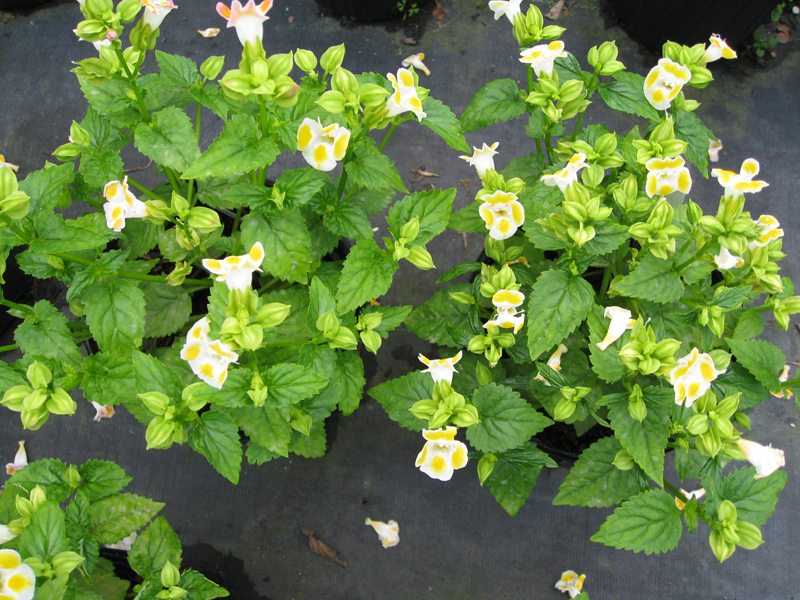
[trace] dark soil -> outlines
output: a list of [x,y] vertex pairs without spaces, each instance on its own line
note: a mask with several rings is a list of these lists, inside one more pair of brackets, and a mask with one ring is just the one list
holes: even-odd
[[595,442],[602,438],[613,435],[613,430],[597,425],[593,427],[582,436],[577,436],[575,428],[562,422],[556,422],[537,435],[532,438],[539,448],[547,453],[554,459],[570,460],[575,461],[582,452]]

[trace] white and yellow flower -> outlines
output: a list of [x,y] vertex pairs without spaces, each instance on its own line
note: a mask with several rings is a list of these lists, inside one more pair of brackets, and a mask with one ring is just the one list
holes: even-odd
[[131,193],[127,184],[127,176],[125,176],[122,182],[116,180],[108,182],[104,187],[103,194],[107,201],[103,206],[106,218],[107,226],[117,232],[121,231],[125,227],[126,219],[131,218],[142,218],[148,216],[147,204],[139,200]]
[[6,162],[5,158],[1,153],[0,155],[0,168],[4,167],[8,167],[9,168],[15,172],[18,172],[19,168],[19,166]]
[[761,215],[758,220],[754,221],[755,225],[759,226],[760,234],[756,239],[748,243],[748,248],[752,250],[756,247],[764,247],[772,241],[783,237],[784,231],[779,226],[779,222],[772,215]]
[[[704,488],[702,488],[689,492],[680,487],[680,491],[687,500],[693,499],[698,500],[702,498],[705,494]],[[685,502],[681,500],[677,497],[675,497],[675,504],[679,510],[683,510],[685,507]]]
[[109,405],[102,405],[92,400],[92,404],[96,411],[96,415],[92,419],[98,423],[101,419],[105,418],[109,419],[115,415],[115,410],[113,406]]
[[[563,344],[559,344],[557,348],[547,361],[547,366],[556,371],[561,371],[561,360],[563,353],[567,352],[568,350],[567,346]],[[541,382],[546,386],[551,386],[551,384],[538,372],[535,378],[533,379]]]
[[23,562],[19,553],[10,549],[2,549],[0,553],[0,599],[19,600],[32,600],[35,591],[36,577],[31,567]]
[[580,170],[589,166],[585,161],[587,156],[583,153],[576,153],[570,159],[563,169],[561,169],[552,174],[543,175],[540,180],[549,186],[557,186],[563,192],[576,181]]
[[375,530],[378,535],[383,547],[388,548],[395,546],[399,543],[399,526],[397,522],[393,520],[391,520],[386,523],[379,521],[375,521],[367,518],[364,524],[371,526]]
[[260,45],[263,35],[263,23],[270,18],[265,15],[272,8],[273,0],[265,0],[257,4],[253,0],[249,0],[243,8],[239,0],[233,0],[230,8],[222,2],[217,2],[216,9],[218,14],[227,20],[227,28],[235,27],[240,43],[245,47],[248,43]]
[[186,342],[181,351],[180,355],[182,359],[187,361],[194,374],[198,376],[201,380],[220,390],[227,378],[227,367],[238,360],[238,356],[229,345],[223,343],[218,340],[210,340],[208,336],[210,330],[207,318],[205,317],[195,323],[187,334]]
[[517,290],[511,290],[503,289],[497,291],[492,297],[493,305],[498,309],[504,310],[515,309],[522,305],[526,296],[521,292]]
[[452,383],[453,374],[459,372],[453,367],[462,359],[462,352],[460,351],[453,357],[442,359],[429,359],[420,353],[417,358],[428,367],[421,372],[430,374],[433,379],[434,383],[445,380],[448,383]]
[[213,38],[220,34],[220,28],[207,28],[203,30],[196,30],[202,37],[209,38]]
[[467,446],[463,443],[454,439],[457,432],[457,427],[449,426],[443,429],[431,430],[423,430],[423,437],[427,440],[414,465],[431,478],[449,482],[454,471],[465,467],[468,461],[467,455],[468,451]]
[[418,53],[408,57],[401,62],[402,66],[406,68],[413,66],[414,68],[423,72],[428,76],[431,74],[429,70],[422,61],[426,58],[424,53]]
[[494,317],[483,325],[484,328],[497,327],[508,329],[512,329],[515,334],[524,326],[525,318],[523,311],[518,311],[515,309],[498,309]]
[[514,18],[522,12],[520,7],[522,0],[493,0],[488,3],[489,7],[494,13],[495,20],[497,20],[504,16],[513,24],[514,22]]
[[298,129],[297,138],[297,146],[310,166],[318,170],[327,172],[335,168],[338,161],[342,160],[345,156],[351,135],[349,130],[335,123],[324,127],[318,117],[316,121],[306,117]]
[[409,111],[413,112],[420,122],[428,115],[422,110],[422,103],[419,98],[412,73],[404,68],[398,69],[397,76],[390,73],[386,76],[390,80],[395,91],[386,99],[387,117],[392,117]]
[[714,261],[718,269],[723,270],[728,270],[742,266],[746,263],[742,257],[732,255],[728,249],[724,246],[721,246],[720,254],[714,256]]
[[248,254],[239,256],[229,256],[221,261],[214,259],[203,259],[202,264],[210,272],[217,275],[216,280],[225,282],[230,290],[238,290],[243,291],[252,285],[252,272],[261,271],[260,266],[264,258],[264,250],[261,242],[256,242],[251,248]]
[[770,445],[765,447],[757,443],[740,438],[736,443],[748,462],[756,468],[757,472],[755,479],[759,479],[770,475],[781,467],[785,466],[785,460],[784,451],[774,448]]
[[684,194],[688,193],[691,188],[692,182],[689,170],[684,166],[685,162],[682,157],[664,159],[656,158],[649,159],[645,165],[648,170],[646,184],[646,194],[651,198],[655,195],[666,196],[674,192],[679,191]]
[[565,592],[569,594],[570,598],[576,598],[581,592],[586,576],[583,574],[579,576],[575,571],[569,570],[561,573],[561,578],[555,585],[556,588],[563,593]]
[[[782,391],[776,392],[770,392],[772,396],[779,398],[785,398],[790,399],[794,398],[794,392],[790,390],[786,390],[786,392]],[[781,383],[785,383],[789,379],[790,365],[785,365],[778,379]]]
[[14,539],[19,536],[16,534],[11,532],[7,525],[0,524],[0,545],[4,544]]
[[514,235],[519,227],[524,224],[525,214],[522,204],[518,202],[516,194],[499,190],[490,195],[482,196],[483,203],[479,208],[479,213],[489,231],[489,236],[496,240],[504,240]]
[[531,48],[524,49],[520,53],[520,62],[531,65],[537,77],[544,73],[548,76],[551,76],[553,71],[555,58],[560,57],[566,57],[567,53],[564,50],[564,42],[557,40],[546,44],[537,45]]
[[14,475],[24,468],[28,465],[27,455],[24,441],[18,441],[18,448],[13,462],[6,465],[7,474]]
[[493,155],[499,154],[496,150],[500,142],[496,142],[489,146],[484,142],[481,148],[473,147],[473,155],[461,155],[460,158],[468,162],[470,166],[474,166],[479,176],[483,176],[487,170],[494,169]]
[[710,388],[713,381],[721,374],[725,373],[725,370],[717,370],[712,357],[706,353],[701,353],[695,347],[690,354],[678,360],[678,365],[670,373],[670,383],[674,386],[676,404],[691,407],[692,403],[705,394]]
[[644,88],[644,94],[649,103],[658,110],[666,110],[681,91],[682,87],[691,80],[692,75],[689,69],[667,58],[662,58],[654,68],[650,71],[645,79]]
[[150,26],[152,31],[158,30],[160,26],[167,14],[178,7],[170,0],[141,0],[141,3],[144,8],[142,20],[146,24]]
[[632,318],[631,311],[615,306],[610,306],[605,308],[604,313],[604,318],[610,318],[611,322],[607,331],[606,335],[602,341],[597,343],[596,347],[603,351],[622,336],[626,330],[632,329],[636,323],[637,319]]
[[760,167],[759,163],[755,159],[749,158],[744,161],[738,174],[734,172],[721,169],[712,169],[711,175],[717,178],[718,182],[724,187],[724,195],[735,198],[746,193],[755,193],[770,185],[764,181],[752,180],[759,173]]
[[721,58],[730,59],[738,58],[736,52],[717,34],[712,34],[709,40],[710,44],[705,50],[704,61],[708,63],[718,60]]
[[715,140],[709,139],[708,158],[710,162],[718,162],[719,158],[719,153],[723,147],[721,140]]

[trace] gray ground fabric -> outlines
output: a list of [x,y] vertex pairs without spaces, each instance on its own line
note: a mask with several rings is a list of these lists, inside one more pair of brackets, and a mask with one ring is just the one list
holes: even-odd
[[[39,432],[24,432],[15,413],[0,411],[0,463],[12,460],[18,439],[26,439],[31,460],[53,456],[78,465],[91,458],[115,460],[135,479],[129,490],[168,503],[163,513],[178,531],[191,559],[230,588],[236,600],[440,599],[509,600],[563,598],[553,587],[564,569],[587,574],[585,588],[594,600],[682,599],[744,599],[787,600],[798,596],[795,573],[800,535],[800,479],[799,409],[792,401],[769,399],[753,412],[753,440],[785,450],[789,482],[763,532],[766,544],[754,551],[739,550],[721,566],[712,556],[705,524],[668,554],[648,556],[619,551],[589,541],[610,510],[551,506],[569,467],[543,471],[528,503],[511,519],[478,482],[473,463],[445,483],[429,479],[412,465],[423,443],[421,435],[401,429],[367,396],[352,417],[338,419],[335,437],[325,458],[310,460],[294,457],[256,467],[244,465],[238,486],[231,485],[187,445],[164,451],[145,451],[144,428],[122,409],[112,420],[94,423],[92,406],[82,400],[75,417],[53,417]],[[403,45],[404,33],[375,25],[359,26],[321,16],[313,0],[276,1],[264,30],[268,54],[306,47],[319,54],[332,44],[347,43],[346,67],[353,71],[395,72],[406,55],[422,51],[433,74],[421,83],[460,116],[473,94],[490,79],[509,77],[522,80],[525,72],[507,20],[495,22],[484,1],[442,0],[445,16],[439,24],[430,19],[415,48]],[[800,278],[800,211],[796,210],[800,74],[800,53],[794,53],[775,69],[748,77],[721,61],[710,66],[718,79],[705,90],[690,89],[686,95],[703,103],[697,113],[721,137],[724,147],[718,167],[736,171],[747,157],[759,159],[768,188],[747,200],[748,211],[774,215],[785,229],[783,274]],[[0,24],[0,115],[0,150],[8,161],[21,165],[20,178],[43,165],[46,154],[67,141],[69,122],[82,119],[86,107],[69,62],[94,55],[92,47],[71,33],[81,17],[76,3],[66,1]],[[411,190],[429,182],[442,189],[471,178],[473,195],[480,183],[472,169],[427,128],[406,122],[386,146]],[[241,56],[237,37],[215,13],[213,0],[178,0],[180,8],[166,18],[158,48],[187,56],[199,63],[210,55],[227,55],[229,69]],[[617,28],[606,29],[596,0],[581,0],[557,23],[568,28],[563,40],[584,66],[587,49],[607,39],[617,39],[621,59],[631,71],[644,75],[659,57],[643,53]],[[483,237],[471,234],[466,249],[459,233],[447,231],[429,246],[439,270],[425,273],[403,265],[384,304],[420,304],[436,291],[435,279],[450,266],[478,257]],[[417,353],[437,356],[436,350],[407,331],[397,331],[368,365],[368,388],[418,368]],[[500,141],[497,167],[534,149],[519,120],[466,138],[473,146]],[[603,122],[624,135],[638,120],[604,110],[599,99],[587,112],[584,124]],[[721,189],[692,168],[692,198],[708,210],[716,206]],[[364,518],[399,521],[401,544],[385,551]],[[300,525],[312,530],[348,563],[346,569],[310,552]],[[793,361],[800,359],[798,332],[793,323],[788,333],[769,327],[766,335]],[[206,146],[222,128],[219,119],[206,114],[202,134]],[[441,176],[411,185],[409,169],[422,167]],[[147,160],[132,149],[125,158],[127,168],[146,165]],[[299,154],[272,167],[269,174],[303,163]],[[195,32],[208,27],[224,28],[218,37],[206,40]],[[460,186],[455,207],[460,208],[474,199]],[[386,230],[382,216],[373,224]],[[670,480],[678,481],[668,461]]]

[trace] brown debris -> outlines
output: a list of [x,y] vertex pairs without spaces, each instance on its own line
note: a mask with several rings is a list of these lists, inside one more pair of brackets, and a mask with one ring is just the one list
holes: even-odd
[[314,537],[314,532],[301,526],[302,533],[309,538],[309,547],[311,551],[320,555],[342,566],[347,567],[347,563],[339,558],[336,551],[329,547],[328,545]]
[[402,41],[407,45],[414,46],[418,43],[416,39],[412,37],[407,37]]
[[472,184],[472,180],[470,179],[466,179],[462,180],[458,180],[457,186],[461,186],[464,187],[466,193],[469,195],[471,191]]
[[416,169],[409,169],[410,172],[418,175],[422,177],[439,177],[439,175],[431,172],[427,171],[424,165]]
[[294,18],[293,16],[289,16],[288,19],[288,23],[292,24],[294,22]]
[[566,0],[559,0],[544,16],[549,19],[553,20],[557,20],[560,16]]
[[436,20],[441,20],[444,16],[444,12],[439,0],[435,0],[436,5],[436,9],[433,11],[433,15]]
[[776,34],[776,39],[778,43],[785,44],[790,43],[795,40],[792,34],[792,29],[790,26],[783,23],[779,23],[776,28],[778,31]]
[[465,250],[466,249],[468,248],[468,237],[466,232],[460,232],[463,240]]

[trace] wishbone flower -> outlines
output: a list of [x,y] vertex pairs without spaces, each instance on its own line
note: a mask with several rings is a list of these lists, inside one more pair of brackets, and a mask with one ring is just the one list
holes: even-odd
[[496,142],[489,146],[484,142],[481,149],[473,146],[473,155],[461,155],[460,158],[468,162],[470,166],[474,166],[479,176],[483,176],[487,170],[494,169],[493,156],[499,153],[496,150],[500,142]]
[[633,319],[631,311],[615,306],[610,306],[605,308],[604,315],[605,318],[610,318],[611,320],[607,333],[604,339],[595,346],[604,352],[609,346],[622,336],[625,331],[632,329],[636,323],[637,319]]
[[[561,371],[561,358],[563,354],[569,350],[565,344],[559,344],[557,348],[547,361],[547,366],[556,371]],[[533,379],[541,382],[547,386],[552,386],[539,372]]]
[[783,229],[779,228],[779,222],[772,215],[762,215],[753,223],[760,227],[761,234],[754,240],[748,243],[748,248],[752,250],[756,247],[764,247],[772,241],[783,237],[784,233]]
[[239,256],[229,256],[221,261],[214,259],[203,259],[202,263],[205,268],[212,273],[218,275],[216,281],[225,281],[229,289],[243,291],[252,285],[252,272],[261,271],[260,266],[264,258],[264,250],[261,242],[256,242],[251,248],[248,254]]
[[18,537],[18,535],[11,532],[7,525],[0,524],[0,545],[1,545]]
[[581,592],[586,576],[583,574],[579,576],[575,571],[569,570],[561,573],[561,578],[555,585],[556,588],[563,593],[567,592],[572,599],[576,598]]
[[715,140],[709,139],[708,158],[710,162],[718,162],[719,158],[719,153],[723,147],[721,140]]
[[462,359],[462,352],[460,351],[453,357],[442,359],[429,359],[420,353],[418,357],[420,361],[428,367],[427,369],[420,371],[424,373],[429,373],[433,379],[434,383],[444,380],[448,383],[452,383],[453,374],[459,372],[453,367]]
[[524,224],[525,214],[522,204],[518,202],[516,194],[498,190],[491,195],[483,196],[483,203],[479,208],[479,213],[489,231],[489,236],[496,240],[504,240],[514,235],[519,227]]
[[428,77],[431,74],[428,68],[424,65],[423,61],[425,57],[425,53],[420,53],[409,56],[405,59],[401,63],[403,67],[407,68],[412,65],[414,68],[423,71]]
[[131,193],[127,184],[127,176],[125,176],[122,182],[116,180],[108,182],[104,187],[103,193],[106,201],[103,207],[106,217],[107,226],[117,232],[121,231],[125,227],[126,219],[131,218],[140,218],[148,216],[147,204],[139,200]]
[[737,58],[737,53],[717,34],[712,34],[709,40],[710,42],[709,46],[705,49],[704,60],[707,63],[715,61],[721,58],[729,59],[733,59]]
[[171,0],[141,0],[141,3],[144,8],[142,20],[146,24],[150,26],[152,31],[158,30],[164,19],[171,10],[178,8]]
[[263,36],[263,22],[269,19],[265,14],[272,8],[273,0],[265,0],[256,5],[253,0],[249,0],[243,8],[239,0],[233,0],[230,8],[222,2],[217,2],[216,9],[218,14],[227,20],[227,28],[235,27],[240,42],[244,47],[249,43],[259,45]]
[[[778,392],[770,392],[772,396],[779,398],[783,398],[792,399],[795,393],[790,390],[786,390],[785,394],[782,390]],[[785,365],[780,376],[778,378],[781,383],[785,383],[789,379],[790,365]]]
[[495,307],[502,310],[516,309],[524,302],[525,296],[521,291],[502,289],[497,291],[492,297],[492,301]]
[[646,194],[651,198],[655,195],[666,196],[674,192],[679,191],[686,195],[691,188],[692,182],[689,170],[685,166],[685,161],[680,156],[666,159],[653,158],[647,161],[646,166],[648,171],[646,183]]
[[[687,500],[692,499],[698,500],[705,495],[705,489],[703,488],[689,492],[680,487],[680,491],[684,496]],[[675,504],[679,510],[683,510],[685,507],[685,503],[677,497],[675,497]]]
[[422,104],[419,98],[412,73],[404,68],[398,69],[397,76],[390,73],[386,76],[390,80],[395,91],[386,99],[386,105],[388,110],[387,117],[392,117],[409,111],[413,112],[420,122],[428,115],[422,109]]
[[455,470],[465,467],[468,461],[467,455],[468,451],[467,446],[463,443],[454,439],[457,432],[457,427],[449,426],[443,429],[431,430],[423,430],[423,436],[427,441],[415,462],[415,466],[432,478],[449,482]]
[[770,445],[766,447],[754,442],[740,438],[736,443],[739,448],[745,456],[746,460],[756,467],[757,473],[754,479],[759,479],[768,476],[781,467],[785,466],[785,460],[784,451],[779,449],[774,448]]
[[297,137],[297,147],[309,165],[318,170],[326,172],[335,168],[338,161],[342,160],[345,156],[351,135],[349,130],[335,123],[327,126],[322,125],[319,116],[316,121],[306,117],[298,130]]
[[386,523],[379,521],[374,521],[367,517],[364,524],[371,526],[376,532],[384,548],[387,548],[395,546],[399,543],[399,526],[397,522],[393,520],[391,520]]
[[568,55],[564,50],[564,42],[557,40],[549,43],[535,46],[521,51],[521,55],[520,62],[526,63],[531,65],[537,77],[544,73],[550,77],[553,71],[555,58],[560,57],[565,57]]
[[0,552],[0,586],[0,600],[32,600],[35,591],[36,577],[31,567],[27,564],[23,563],[20,554],[14,550],[3,548]]
[[18,441],[18,448],[13,462],[6,465],[6,473],[13,476],[28,465],[27,455],[24,441]]
[[718,182],[724,187],[724,195],[735,198],[745,193],[755,193],[760,191],[769,185],[766,181],[753,181],[753,177],[759,173],[760,167],[759,163],[755,159],[749,158],[744,161],[738,174],[734,172],[720,169],[712,169],[711,175],[717,178]]
[[180,357],[188,362],[194,374],[198,376],[201,380],[216,388],[221,389],[227,377],[227,370],[230,363],[234,363],[238,360],[238,356],[229,345],[216,340],[212,341],[208,337],[209,330],[208,319],[204,317],[195,323],[186,336],[186,342],[181,351]]
[[522,0],[493,0],[488,3],[489,7],[494,13],[495,20],[499,20],[502,16],[506,16],[513,26],[515,16],[521,14],[520,7]]
[[711,356],[706,353],[701,353],[695,347],[690,354],[678,360],[678,365],[670,373],[670,382],[674,387],[676,404],[691,407],[692,403],[705,394],[710,388],[713,381],[727,370],[718,371]]
[[5,157],[1,154],[0,155],[0,168],[4,167],[8,167],[9,168],[15,172],[19,172],[19,166],[17,165],[12,164],[5,161]]
[[644,85],[644,94],[649,103],[657,110],[665,110],[669,108],[672,101],[680,92],[683,86],[691,80],[692,75],[689,69],[667,58],[661,58],[655,67],[653,67],[646,77]]
[[576,153],[570,159],[563,169],[561,169],[552,174],[544,175],[540,178],[542,182],[549,186],[557,186],[563,192],[577,180],[577,176],[581,169],[589,166],[585,161],[587,156],[583,153]]
[[92,404],[96,411],[96,415],[93,417],[93,421],[98,422],[104,418],[109,418],[113,417],[115,413],[115,409],[110,405],[102,405],[92,400]]
[[497,327],[508,329],[513,329],[514,333],[517,334],[524,324],[525,318],[523,312],[512,308],[513,309],[498,309],[494,318],[486,322],[483,326],[484,328]]
[[714,261],[719,270],[728,270],[743,266],[745,262],[742,257],[734,256],[730,252],[725,246],[721,246],[720,254],[714,256]]

